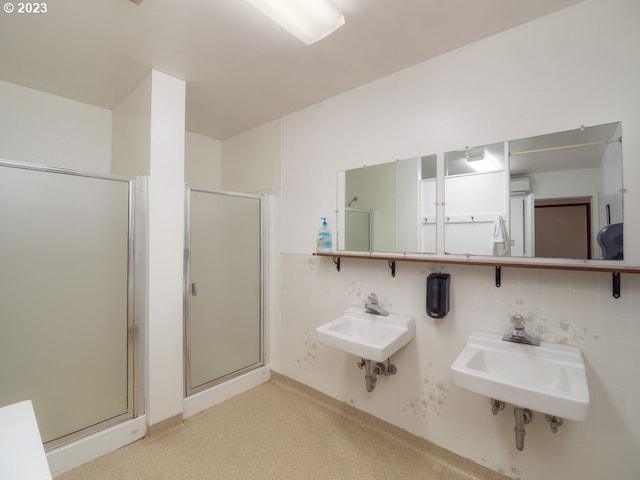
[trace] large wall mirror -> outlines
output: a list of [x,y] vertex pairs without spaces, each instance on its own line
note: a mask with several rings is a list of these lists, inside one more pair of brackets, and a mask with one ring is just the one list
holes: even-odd
[[618,122],[483,146],[445,154],[445,252],[459,254],[584,259],[623,260],[622,226],[623,216],[622,147],[621,124]]
[[[445,179],[436,179],[436,154],[338,172],[337,227],[337,250],[342,251],[405,253],[436,253],[436,225],[444,226],[444,252],[450,254],[496,256],[623,260],[623,224],[622,143],[621,123],[617,122],[453,151],[444,153]],[[444,184],[444,218],[436,218],[436,186],[439,180]]]
[[395,253],[436,253],[436,155],[428,155],[344,171],[338,173],[337,226],[337,249],[344,251],[386,252]]

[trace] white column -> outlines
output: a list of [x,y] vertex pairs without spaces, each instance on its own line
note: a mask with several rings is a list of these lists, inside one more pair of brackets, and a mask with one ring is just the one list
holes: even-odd
[[149,203],[149,217],[148,336],[148,381],[147,412],[148,424],[152,425],[176,415],[182,414],[183,406],[183,259],[184,215],[184,153],[185,131],[185,82],[154,70],[152,74],[151,99]]

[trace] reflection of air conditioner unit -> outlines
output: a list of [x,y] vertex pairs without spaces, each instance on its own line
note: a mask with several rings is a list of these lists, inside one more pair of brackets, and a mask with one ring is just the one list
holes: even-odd
[[510,183],[509,190],[511,194],[522,193],[528,193],[530,190],[530,181],[529,177],[517,177],[510,179]]

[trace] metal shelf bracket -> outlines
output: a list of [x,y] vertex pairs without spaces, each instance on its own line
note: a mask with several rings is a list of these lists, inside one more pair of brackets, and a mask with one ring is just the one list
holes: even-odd
[[340,272],[341,266],[341,258],[336,256],[334,256],[333,259],[333,261],[336,266],[337,271]]
[[620,292],[621,288],[621,282],[620,273],[618,272],[612,272],[612,294],[615,299],[620,298],[621,294]]

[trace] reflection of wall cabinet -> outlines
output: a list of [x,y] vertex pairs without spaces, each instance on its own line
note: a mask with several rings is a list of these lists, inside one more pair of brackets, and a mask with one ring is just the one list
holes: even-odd
[[452,253],[468,253],[482,255],[493,255],[491,240],[492,241],[495,217],[499,215],[504,219],[507,210],[505,204],[505,171],[478,174],[450,176],[445,178],[445,227],[446,251]]

